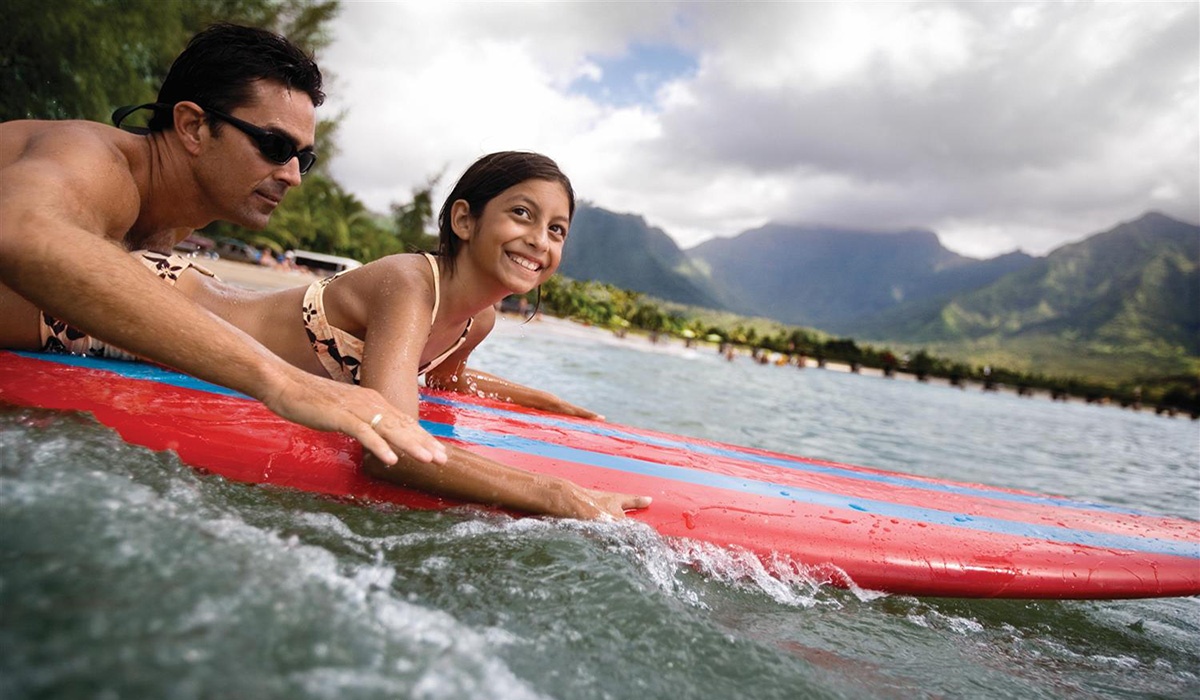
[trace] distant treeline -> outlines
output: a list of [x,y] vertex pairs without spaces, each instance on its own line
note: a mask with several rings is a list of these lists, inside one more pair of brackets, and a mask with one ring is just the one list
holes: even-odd
[[[725,314],[716,315],[702,310],[660,302],[644,295],[597,282],[581,282],[556,276],[541,287],[540,309],[545,313],[620,332],[629,328],[688,339],[697,339],[783,354],[845,364],[855,371],[864,367],[877,369],[889,377],[898,372],[914,375],[919,381],[937,377],[957,386],[969,381],[979,383],[986,389],[1010,388],[1023,395],[1042,390],[1055,399],[1080,398],[1090,402],[1114,403],[1124,407],[1154,407],[1158,413],[1183,413],[1200,419],[1200,381],[1191,376],[1146,378],[1118,383],[1107,383],[1075,377],[1053,377],[1034,372],[1021,372],[995,366],[977,366],[933,355],[923,349],[909,354],[887,348],[857,343],[853,339],[832,337],[819,331]],[[526,296],[531,304],[536,302],[536,292]]]

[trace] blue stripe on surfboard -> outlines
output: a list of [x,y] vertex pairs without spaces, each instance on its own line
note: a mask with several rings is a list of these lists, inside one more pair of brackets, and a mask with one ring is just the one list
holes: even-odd
[[147,363],[99,358],[77,355],[53,353],[38,353],[22,351],[11,351],[16,355],[32,359],[85,368],[112,372],[131,379],[153,381],[171,386],[248,399],[252,398],[234,390],[204,381],[185,374]]
[[[911,488],[1041,505],[1122,513],[1141,514],[1136,511],[1054,497],[1011,493],[967,485],[924,481],[901,475],[867,473],[831,466],[813,464],[802,460],[768,456],[740,450],[732,446],[721,447],[680,440],[633,434],[598,423],[582,424],[502,409],[458,402],[442,397],[424,396],[424,400],[437,404],[458,407],[536,424],[665,447],[814,473]],[[59,354],[16,352],[25,357],[68,365],[110,371],[128,378],[157,382],[178,387],[249,399],[238,392],[203,381],[190,376],[150,364]],[[442,425],[422,420],[422,425],[435,435]],[[576,449],[580,454],[603,455]]]
[[457,402],[444,397],[424,396],[423,400],[432,403],[459,407],[543,426],[613,438],[673,449],[823,475],[910,488],[1021,503],[1137,515],[1151,515],[1142,511],[1103,504],[1097,504],[1060,497],[1015,493],[966,484],[925,481],[901,474],[883,474],[859,471],[831,465],[816,464],[802,458],[765,455],[740,449],[735,446],[710,445],[679,439],[631,433],[599,422],[584,424],[504,409]]
[[547,458],[719,489],[881,516],[1046,541],[1130,552],[1161,554],[1200,559],[1200,542],[1192,542],[1098,532],[1058,526],[1041,525],[995,518],[974,516],[929,508],[854,497],[720,474],[621,456],[598,453],[519,436],[495,434],[485,431],[435,423],[425,425],[435,436]]

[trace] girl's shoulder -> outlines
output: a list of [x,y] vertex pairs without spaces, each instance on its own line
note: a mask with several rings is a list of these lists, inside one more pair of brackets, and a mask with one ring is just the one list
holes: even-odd
[[389,255],[342,274],[326,286],[326,304],[335,303],[353,317],[364,322],[373,313],[386,309],[397,311],[404,307],[418,307],[431,306],[434,298],[432,274],[429,264],[420,253]]
[[382,257],[344,275],[348,278],[353,278],[360,284],[385,287],[385,291],[397,291],[397,287],[411,290],[411,285],[432,288],[432,277],[431,266],[422,253],[401,253]]

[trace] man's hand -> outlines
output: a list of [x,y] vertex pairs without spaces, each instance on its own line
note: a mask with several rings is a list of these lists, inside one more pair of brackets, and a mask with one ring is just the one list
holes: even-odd
[[[417,420],[394,407],[374,390],[340,383],[296,370],[286,381],[282,389],[270,396],[264,397],[264,405],[285,419],[319,430],[342,432],[360,441],[365,448],[389,465],[397,463],[397,451],[403,452],[418,462],[444,464],[447,458],[445,447],[422,428]],[[383,416],[373,427],[372,422],[376,416]]]

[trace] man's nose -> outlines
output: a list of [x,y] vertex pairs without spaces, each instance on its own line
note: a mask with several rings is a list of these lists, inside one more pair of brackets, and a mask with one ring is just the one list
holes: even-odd
[[298,187],[302,182],[302,176],[300,172],[299,157],[293,157],[281,166],[277,172],[277,179],[286,183],[290,187]]

